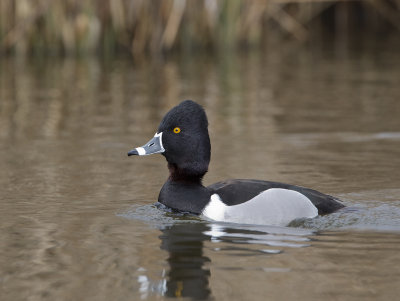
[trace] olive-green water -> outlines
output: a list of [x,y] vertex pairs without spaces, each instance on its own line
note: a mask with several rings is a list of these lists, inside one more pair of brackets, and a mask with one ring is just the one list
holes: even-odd
[[[1,59],[0,68],[0,300],[161,300],[169,298],[183,298],[225,300],[396,300],[400,292],[400,55],[393,48],[335,54],[319,50],[243,55],[209,58],[198,57],[176,58],[160,62],[145,61],[136,63],[126,59],[105,62],[92,59],[34,60]],[[191,216],[182,216],[161,210],[154,206],[160,189],[169,174],[163,156],[127,157],[127,151],[148,141],[154,134],[160,120],[167,110],[184,99],[193,99],[202,104],[208,113],[212,150],[210,169],[204,180],[206,185],[227,178],[250,178],[280,181],[309,187],[340,197],[348,207],[334,214],[300,222],[285,228],[215,223]]]

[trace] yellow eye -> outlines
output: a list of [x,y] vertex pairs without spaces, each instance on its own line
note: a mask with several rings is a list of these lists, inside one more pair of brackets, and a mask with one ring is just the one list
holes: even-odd
[[179,127],[175,127],[173,130],[173,132],[177,134],[181,132],[181,129]]

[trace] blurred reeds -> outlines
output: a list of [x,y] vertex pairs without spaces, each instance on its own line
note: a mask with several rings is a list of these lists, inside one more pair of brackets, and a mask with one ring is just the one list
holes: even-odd
[[13,53],[18,55],[39,54],[55,55],[66,54],[104,53],[111,54],[122,51],[131,53],[135,56],[146,54],[155,55],[173,50],[214,50],[241,47],[253,47],[265,44],[271,35],[276,35],[302,41],[309,39],[309,34],[316,30],[327,29],[333,36],[349,30],[377,33],[387,29],[400,32],[400,0],[360,0],[356,1],[302,0],[164,0],[0,0],[0,50],[2,54]]

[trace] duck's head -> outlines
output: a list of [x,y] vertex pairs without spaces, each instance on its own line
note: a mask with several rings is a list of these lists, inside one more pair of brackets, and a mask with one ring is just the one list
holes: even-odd
[[128,152],[128,156],[135,155],[147,155],[159,153],[165,156],[173,179],[181,179],[202,178],[207,171],[210,159],[210,153],[211,149],[208,131],[208,123],[206,114],[203,108],[195,102],[190,100],[185,100],[170,110],[164,117],[159,126],[156,134],[151,140],[141,147],[136,148]]

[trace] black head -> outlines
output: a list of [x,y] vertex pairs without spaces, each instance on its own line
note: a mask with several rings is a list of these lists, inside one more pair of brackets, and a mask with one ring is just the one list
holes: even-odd
[[203,108],[195,102],[190,100],[185,100],[170,110],[164,117],[159,126],[155,137],[142,147],[133,150],[127,155],[145,155],[155,153],[160,153],[166,157],[171,173],[171,177],[177,179],[182,179],[201,178],[207,172],[210,159],[210,153],[211,149],[208,131],[208,123],[206,114]]

